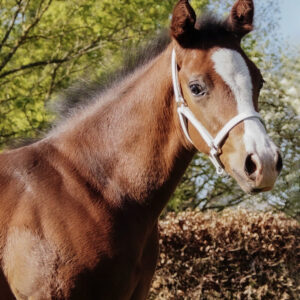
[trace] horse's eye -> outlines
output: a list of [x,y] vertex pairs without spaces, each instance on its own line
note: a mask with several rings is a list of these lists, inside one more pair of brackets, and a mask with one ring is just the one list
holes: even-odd
[[191,91],[194,96],[202,96],[206,95],[207,91],[206,91],[205,87],[202,86],[198,83],[193,83],[189,85],[189,87]]

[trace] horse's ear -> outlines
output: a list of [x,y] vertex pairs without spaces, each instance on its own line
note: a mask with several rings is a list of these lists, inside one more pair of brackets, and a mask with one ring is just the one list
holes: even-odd
[[178,42],[180,44],[183,46],[191,41],[192,37],[193,32],[194,33],[195,29],[196,15],[188,0],[179,0],[174,9],[173,12],[171,24],[171,34]]
[[235,34],[236,34],[239,39],[241,39],[247,34],[252,31],[253,27],[254,7],[254,5],[253,0],[237,0],[234,5],[231,11],[231,13],[227,21]]

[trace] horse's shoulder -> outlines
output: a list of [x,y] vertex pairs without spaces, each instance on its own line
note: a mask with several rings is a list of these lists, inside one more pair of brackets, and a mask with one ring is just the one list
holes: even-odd
[[44,144],[31,145],[8,151],[6,151],[0,154],[0,178],[1,196],[7,195],[12,197],[16,195],[18,199],[26,198],[26,194],[30,193],[33,200],[35,195],[38,190],[42,191],[42,186],[47,184],[51,177],[53,181],[54,179],[59,177],[57,172],[52,165],[48,158],[47,149]]

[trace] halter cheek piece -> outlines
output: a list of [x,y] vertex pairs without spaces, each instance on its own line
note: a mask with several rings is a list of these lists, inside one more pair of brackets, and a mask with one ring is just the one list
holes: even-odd
[[186,103],[182,95],[178,78],[178,68],[176,60],[176,54],[173,48],[172,55],[172,74],[173,88],[175,96],[175,100],[177,104],[177,111],[182,129],[188,141],[193,144],[188,132],[187,125],[187,120],[189,120],[199,133],[210,149],[209,157],[211,161],[215,167],[218,175],[223,175],[225,170],[223,165],[219,157],[221,151],[220,145],[225,139],[228,133],[237,125],[243,121],[247,119],[257,118],[262,121],[261,117],[258,113],[254,111],[250,113],[243,113],[239,114],[230,120],[218,133],[214,139],[208,131],[195,116],[186,104]]

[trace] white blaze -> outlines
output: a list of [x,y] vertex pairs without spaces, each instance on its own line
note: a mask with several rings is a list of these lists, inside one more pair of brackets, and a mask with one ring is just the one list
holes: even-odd
[[[215,51],[212,56],[215,70],[230,88],[235,98],[237,105],[238,114],[243,113],[250,113],[255,111],[253,100],[253,88],[250,73],[247,64],[241,54],[234,50],[222,48]],[[256,153],[262,156],[270,152],[276,153],[276,147],[269,138],[262,123],[257,119],[244,120],[244,134],[243,138],[247,154]]]

